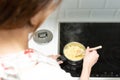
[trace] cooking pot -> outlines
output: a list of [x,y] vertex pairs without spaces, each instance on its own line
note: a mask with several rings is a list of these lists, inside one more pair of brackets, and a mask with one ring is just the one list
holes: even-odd
[[66,44],[63,49],[63,55],[62,55],[56,59],[59,60],[57,61],[62,60],[63,62],[67,61],[69,64],[73,65],[76,65],[81,63],[83,58],[85,54],[85,49],[86,49],[84,45],[78,42],[70,42]]
[[[62,60],[63,62],[68,61],[66,62],[72,65],[76,65],[81,64],[85,55],[85,51],[86,49],[84,45],[78,42],[70,42],[66,44],[63,49],[63,55],[62,55],[56,59],[59,60],[57,61]],[[90,48],[90,50],[96,50],[102,48],[102,46],[96,46],[98,47]]]

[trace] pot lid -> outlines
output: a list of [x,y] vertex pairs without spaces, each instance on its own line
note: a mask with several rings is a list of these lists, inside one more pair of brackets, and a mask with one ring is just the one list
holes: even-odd
[[51,41],[53,39],[53,35],[52,32],[46,29],[41,29],[43,30],[38,30],[38,31],[34,33],[33,38],[34,41],[39,44],[43,43],[47,43]]

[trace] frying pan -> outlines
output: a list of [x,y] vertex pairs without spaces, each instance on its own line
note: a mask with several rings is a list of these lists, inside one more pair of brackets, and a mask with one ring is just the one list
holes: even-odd
[[[73,65],[76,65],[81,63],[85,55],[85,51],[86,49],[84,45],[78,42],[70,42],[66,44],[63,49],[63,55],[62,55],[56,59],[59,60],[57,61],[62,60],[64,63],[66,60],[69,64]],[[102,48],[102,46],[98,46],[96,47],[90,49],[92,50],[96,50]]]

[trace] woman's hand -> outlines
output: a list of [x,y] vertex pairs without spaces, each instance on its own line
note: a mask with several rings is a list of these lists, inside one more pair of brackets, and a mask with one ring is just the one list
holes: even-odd
[[80,80],[89,80],[90,75],[91,71],[91,69],[93,66],[97,61],[99,57],[99,56],[96,50],[94,48],[92,51],[92,48],[87,47],[84,59],[83,60],[83,67],[81,75]]
[[87,66],[91,68],[92,68],[92,67],[97,61],[99,57],[99,55],[96,50],[91,50],[91,48],[87,47],[84,59],[83,65],[84,67]]
[[64,62],[60,60],[61,61],[57,61],[58,60],[56,59],[61,55],[49,55],[48,57],[52,58],[52,59],[56,60],[58,63],[58,64],[62,64]]

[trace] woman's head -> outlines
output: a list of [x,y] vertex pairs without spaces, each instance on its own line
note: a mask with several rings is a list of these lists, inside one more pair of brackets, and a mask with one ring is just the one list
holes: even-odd
[[[37,28],[45,19],[50,13],[51,12],[53,11],[60,2],[62,0],[0,0],[0,29],[11,29],[23,27],[26,25],[28,25],[32,27],[33,26],[35,26]],[[38,14],[40,15],[37,15]]]

